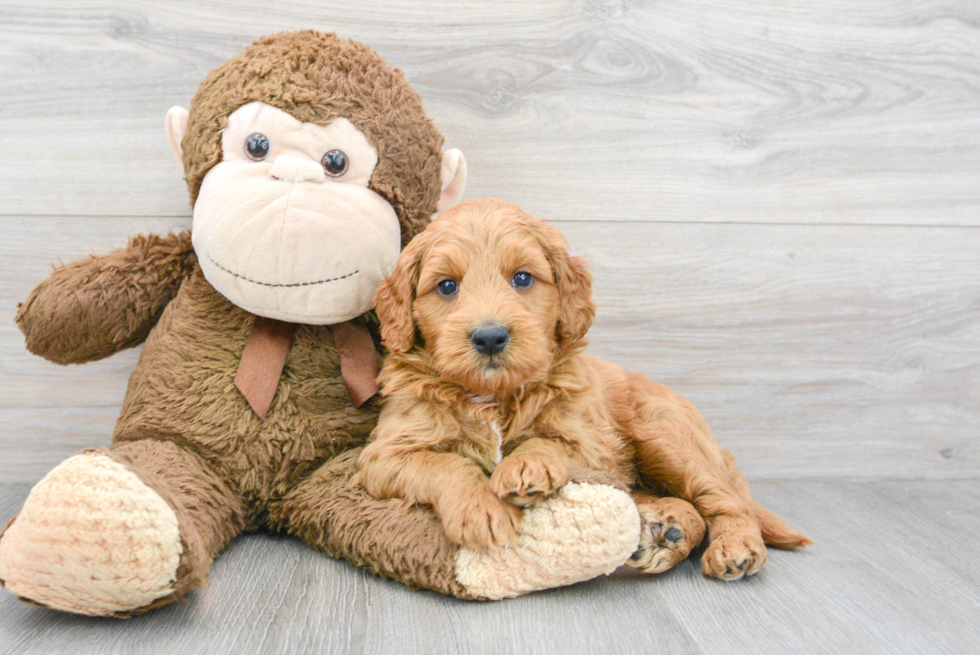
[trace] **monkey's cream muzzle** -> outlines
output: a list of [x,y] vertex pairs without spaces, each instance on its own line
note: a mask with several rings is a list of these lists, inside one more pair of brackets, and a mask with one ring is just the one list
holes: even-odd
[[[300,122],[284,112],[262,103],[249,103],[231,114],[222,136],[223,161],[212,168],[204,178],[194,210],[192,241],[206,279],[232,303],[262,317],[309,324],[332,324],[352,319],[369,310],[378,285],[393,272],[400,250],[400,225],[390,204],[367,186],[377,161],[376,151],[359,130],[343,117],[324,127]],[[324,153],[340,150],[348,163],[341,176],[324,171]],[[261,160],[249,155],[246,144],[250,136],[257,134],[265,136],[269,147]]]

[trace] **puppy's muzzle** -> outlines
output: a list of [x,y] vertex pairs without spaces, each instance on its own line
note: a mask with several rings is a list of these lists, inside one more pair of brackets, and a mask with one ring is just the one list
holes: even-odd
[[481,354],[491,356],[499,353],[504,350],[510,339],[509,331],[506,326],[499,324],[484,324],[473,330],[470,336],[471,342],[476,350]]

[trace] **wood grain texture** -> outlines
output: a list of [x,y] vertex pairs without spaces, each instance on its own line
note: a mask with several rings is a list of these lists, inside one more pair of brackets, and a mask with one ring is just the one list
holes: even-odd
[[[980,229],[923,227],[661,224],[558,221],[574,249],[592,261],[599,316],[590,336],[593,353],[660,380],[687,395],[700,407],[720,442],[735,452],[750,480],[845,478],[980,478]],[[52,256],[64,259],[121,245],[135,231],[181,229],[184,219],[89,219],[73,217],[19,217],[0,249],[0,260],[12,262],[0,285],[0,416],[5,427],[0,433],[0,480],[31,482],[79,448],[106,444],[138,353],[132,350],[95,364],[58,367],[28,353],[12,318],[17,304],[46,273]]]
[[[729,653],[971,653],[980,637],[980,574],[972,548],[980,533],[980,482],[953,482],[857,482],[773,483],[756,485],[756,497],[813,538],[816,544],[802,553],[771,552],[768,566],[751,580],[728,584],[703,578],[692,560],[661,577],[642,577],[625,570],[591,582],[497,603],[467,603],[424,592],[415,593],[323,555],[292,539],[255,535],[239,538],[217,561],[206,592],[196,592],[190,601],[125,622],[63,615],[17,603],[9,594],[0,594],[0,651],[28,655],[39,653],[252,653],[521,653]],[[16,510],[28,492],[28,485],[0,485],[0,511],[5,516]]]
[[980,5],[970,0],[854,3],[846,0],[769,2],[631,2],[616,0],[563,0],[436,3],[408,0],[337,3],[196,2],[13,0],[0,5],[0,112],[7,155],[0,159],[0,212],[7,215],[187,215],[187,197],[163,134],[163,118],[169,106],[188,103],[204,74],[260,35],[284,29],[319,28],[366,41],[407,72],[451,145],[462,148],[470,160],[470,196],[502,196],[535,212],[575,220],[980,225]]

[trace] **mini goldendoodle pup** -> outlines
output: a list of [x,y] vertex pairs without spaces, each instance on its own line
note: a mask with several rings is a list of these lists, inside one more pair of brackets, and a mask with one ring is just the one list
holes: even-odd
[[[647,573],[663,572],[685,558],[702,539],[707,521],[709,542],[701,563],[705,575],[731,580],[756,573],[766,561],[766,543],[783,549],[804,546],[811,542],[754,502],[732,456],[720,448],[696,408],[682,396],[643,376],[581,353],[596,310],[591,298],[591,278],[582,259],[570,257],[562,234],[512,205],[496,200],[469,201],[445,212],[403,250],[394,274],[380,286],[375,299],[384,342],[390,351],[380,377],[386,401],[378,424],[360,459],[360,482],[376,497],[398,497],[433,506],[451,539],[468,547],[505,545],[521,522],[521,508],[541,500],[565,485],[570,469],[602,470],[631,489],[643,522],[641,545],[629,563]],[[652,491],[665,491],[675,497],[657,497]]]

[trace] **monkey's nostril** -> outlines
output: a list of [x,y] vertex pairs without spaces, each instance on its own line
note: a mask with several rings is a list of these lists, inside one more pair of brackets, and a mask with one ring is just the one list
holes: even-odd
[[505,348],[509,341],[509,331],[506,326],[498,324],[484,324],[474,330],[471,334],[471,341],[475,349],[480,353],[486,355],[493,355],[499,353]]

